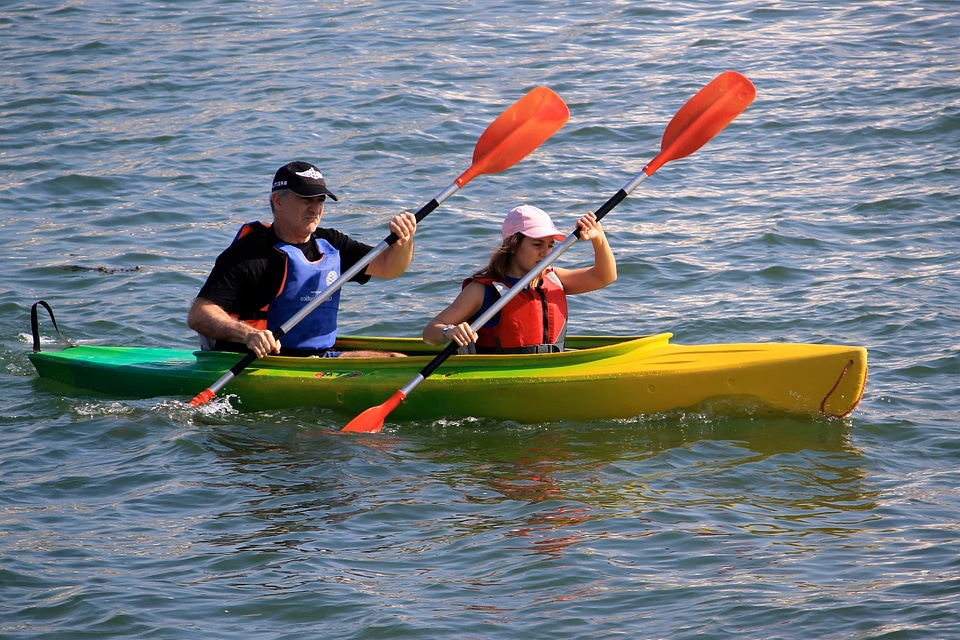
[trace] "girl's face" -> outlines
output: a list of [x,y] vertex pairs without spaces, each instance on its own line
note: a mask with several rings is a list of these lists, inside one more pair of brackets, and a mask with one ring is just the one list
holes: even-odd
[[550,253],[556,242],[553,237],[537,238],[531,238],[524,236],[515,252],[511,257],[508,275],[512,277],[521,277],[530,271]]

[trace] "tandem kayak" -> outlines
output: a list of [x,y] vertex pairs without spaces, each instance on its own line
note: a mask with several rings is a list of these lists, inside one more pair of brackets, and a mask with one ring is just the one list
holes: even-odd
[[[782,343],[683,345],[670,343],[671,333],[618,337],[568,336],[564,353],[525,355],[456,355],[449,358],[391,413],[395,420],[421,420],[448,417],[481,417],[529,423],[563,420],[620,419],[680,409],[695,409],[722,414],[753,414],[771,412],[810,416],[844,417],[853,411],[863,394],[867,372],[867,351],[862,347]],[[369,349],[407,353],[409,357],[357,358],[302,358],[270,356],[256,360],[224,389],[223,393],[239,411],[253,411],[307,406],[325,408],[350,417],[386,400],[441,351],[414,338],[342,337],[337,340],[337,349]],[[191,397],[215,381],[243,356],[233,353],[185,350],[81,345],[56,351],[36,351],[29,356],[40,377],[120,398]]]

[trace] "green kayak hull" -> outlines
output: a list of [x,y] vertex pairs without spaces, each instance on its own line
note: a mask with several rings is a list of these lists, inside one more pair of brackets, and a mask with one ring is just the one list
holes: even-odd
[[[769,411],[810,416],[843,417],[855,409],[863,393],[867,374],[867,352],[862,347],[787,343],[730,344],[687,346],[670,343],[671,333],[642,337],[570,336],[567,341],[569,352],[532,355],[457,355],[448,359],[390,414],[394,421],[474,416],[529,423],[563,420],[615,419],[688,408],[705,409],[714,413],[735,414]],[[407,353],[410,357],[374,358],[298,358],[271,356],[257,360],[220,391],[240,411],[254,411],[307,406],[332,409],[348,418],[385,401],[422,369],[440,349],[411,338],[341,337],[337,348],[386,350]],[[40,376],[118,398],[180,397],[189,399],[210,385],[242,357],[238,354],[189,350],[96,346],[81,346],[29,355]]]

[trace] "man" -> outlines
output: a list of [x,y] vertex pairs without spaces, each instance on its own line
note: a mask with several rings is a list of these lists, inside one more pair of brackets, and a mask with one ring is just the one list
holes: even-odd
[[[340,290],[322,303],[278,341],[271,330],[279,327],[329,286],[337,277],[364,257],[372,248],[334,229],[319,227],[326,198],[338,199],[328,188],[321,172],[311,163],[297,161],[286,164],[276,172],[270,197],[273,224],[257,222],[244,225],[230,246],[221,253],[189,311],[188,326],[200,334],[203,348],[208,349],[245,352],[249,350],[261,357],[270,354],[336,357],[340,355],[400,355],[375,352],[340,352],[333,350]],[[413,255],[413,238],[417,224],[414,214],[405,213],[392,217],[388,227],[399,239],[351,280],[363,284],[371,277],[395,278],[407,270]]]

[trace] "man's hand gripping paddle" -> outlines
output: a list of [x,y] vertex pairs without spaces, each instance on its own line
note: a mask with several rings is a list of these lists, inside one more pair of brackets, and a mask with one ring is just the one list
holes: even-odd
[[[756,89],[748,79],[739,73],[728,71],[719,75],[684,104],[669,123],[662,138],[660,153],[635,177],[595,212],[598,222],[641,183],[665,163],[690,155],[715,136],[743,111],[756,97]],[[427,377],[458,349],[457,343],[451,343],[403,387],[382,404],[366,410],[349,422],[342,430],[350,432],[380,432],[386,417]],[[579,227],[513,286],[491,307],[470,326],[475,332],[493,318],[506,304],[575,242],[579,239]]]
[[[528,155],[564,125],[569,117],[569,109],[558,95],[546,87],[536,87],[496,118],[481,135],[474,149],[472,165],[444,190],[414,215],[419,223],[445,200],[478,175],[498,173],[514,165]],[[399,239],[396,234],[392,233],[341,275],[308,304],[272,333],[278,340]],[[213,384],[189,401],[191,406],[199,406],[211,400],[228,382],[256,360],[256,355],[251,353],[242,359]]]

